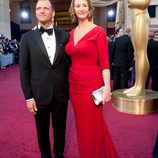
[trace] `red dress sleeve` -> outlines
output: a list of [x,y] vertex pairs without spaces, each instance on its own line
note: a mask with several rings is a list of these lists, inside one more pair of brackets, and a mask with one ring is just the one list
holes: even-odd
[[109,69],[109,56],[108,49],[108,45],[106,37],[106,33],[102,27],[97,27],[99,28],[98,31],[98,35],[96,40],[97,48],[98,56],[99,58],[99,62],[101,70],[108,69]]

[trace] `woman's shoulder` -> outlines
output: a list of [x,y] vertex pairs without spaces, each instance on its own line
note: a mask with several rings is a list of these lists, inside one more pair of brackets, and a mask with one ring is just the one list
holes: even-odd
[[96,25],[93,30],[94,32],[93,31],[94,36],[99,37],[104,35],[105,36],[106,36],[106,32],[105,32],[104,28],[98,25]]
[[75,30],[75,28],[73,28],[73,29],[69,31],[69,34],[70,36],[73,35],[73,34]]
[[95,27],[97,31],[101,32],[105,32],[104,28],[102,26],[96,25]]

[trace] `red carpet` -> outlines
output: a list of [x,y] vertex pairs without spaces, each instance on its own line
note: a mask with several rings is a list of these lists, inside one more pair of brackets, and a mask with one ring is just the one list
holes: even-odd
[[[33,116],[28,111],[26,107],[22,92],[20,87],[19,78],[19,69],[18,65],[14,65],[0,71],[0,158],[38,158],[40,157],[37,144],[36,133],[35,129]],[[112,137],[114,143],[121,158],[152,158],[152,151],[156,137],[158,129],[158,112],[157,114],[138,116],[140,115],[130,115],[118,112],[112,107],[110,102],[104,109],[104,115]],[[70,102],[69,105],[67,121],[66,141],[65,154],[65,158],[79,158],[75,124],[74,119],[73,111]]]

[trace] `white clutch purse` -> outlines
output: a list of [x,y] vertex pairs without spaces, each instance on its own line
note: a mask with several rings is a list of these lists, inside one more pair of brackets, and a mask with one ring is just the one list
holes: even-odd
[[95,104],[98,105],[102,103],[102,96],[105,89],[105,86],[102,87],[92,92],[92,97],[93,99]]

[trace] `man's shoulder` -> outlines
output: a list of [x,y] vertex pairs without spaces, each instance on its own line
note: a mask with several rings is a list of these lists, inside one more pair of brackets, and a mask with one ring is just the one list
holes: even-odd
[[129,39],[130,37],[126,34],[123,35],[119,37],[123,38],[121,39]]
[[121,42],[128,43],[129,43],[130,39],[131,38],[127,35],[125,34],[121,36],[119,37],[121,38],[119,38]]
[[148,43],[149,48],[150,47],[154,47],[158,49],[158,41],[154,40],[149,40]]
[[30,30],[22,34],[23,37],[27,37],[28,35],[28,37],[32,36],[35,32],[37,30]]
[[54,27],[55,32],[63,34],[65,34],[65,35],[69,33],[65,31],[65,30]]
[[65,40],[69,39],[69,33],[63,30],[58,28],[54,28],[55,32],[55,33],[57,36],[62,38],[63,39],[67,39]]
[[118,42],[123,42],[121,41],[125,40],[125,38],[123,34],[122,36],[116,37],[115,41]]

